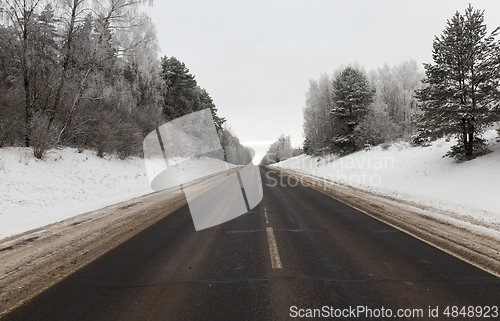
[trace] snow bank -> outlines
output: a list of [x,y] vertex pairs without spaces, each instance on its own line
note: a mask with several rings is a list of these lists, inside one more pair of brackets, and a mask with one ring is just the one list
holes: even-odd
[[444,138],[434,142],[428,147],[412,147],[407,143],[403,142],[379,146],[340,158],[332,156],[322,157],[312,157],[304,155],[292,158],[274,165],[279,167],[291,169],[330,180],[334,182],[352,186],[378,193],[451,212],[454,216],[467,221],[478,222],[486,226],[495,225],[500,227],[500,143],[496,142],[497,131],[492,130],[485,133],[484,138],[488,140],[493,152],[468,162],[458,163],[451,159],[442,157],[456,142],[452,140],[448,142]]
[[[50,152],[44,160],[39,160],[33,157],[30,148],[2,148],[0,152],[0,239],[62,220],[76,215],[95,210],[152,192],[146,171],[144,159],[138,157],[122,160],[112,157],[98,158],[92,151],[84,151],[80,153],[74,148],[66,148]],[[222,161],[204,158],[196,159],[185,159],[177,158],[170,161],[172,165],[180,164],[179,170],[186,172],[186,177],[192,180],[199,178],[200,173],[206,175],[220,170]],[[204,168],[204,171],[196,171],[197,168]],[[227,164],[227,169],[235,166]]]

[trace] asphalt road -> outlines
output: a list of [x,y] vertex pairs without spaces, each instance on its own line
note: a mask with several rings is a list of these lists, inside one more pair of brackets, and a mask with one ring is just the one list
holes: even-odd
[[[339,202],[268,169],[261,168],[264,196],[262,202],[249,213],[215,227],[196,232],[187,205],[85,267],[4,317],[5,320],[285,320],[315,312],[307,309],[320,309],[325,317],[327,312],[350,320],[357,316],[365,320],[369,312],[360,312],[367,309],[378,319],[398,319],[397,312],[419,319],[429,319],[429,308],[441,319],[446,319],[445,310],[449,306],[450,320],[469,319],[480,313],[495,316],[495,306],[500,306],[500,279]],[[392,318],[384,318],[388,311],[392,312]]]

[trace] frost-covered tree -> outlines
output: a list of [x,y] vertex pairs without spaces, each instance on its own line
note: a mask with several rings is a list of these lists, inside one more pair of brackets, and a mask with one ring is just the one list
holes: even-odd
[[293,156],[294,151],[291,144],[290,136],[285,136],[283,133],[276,141],[271,144],[265,156],[262,160],[260,164],[265,165],[276,163],[284,160]]
[[308,91],[306,94],[306,105],[303,111],[304,122],[303,127],[305,139],[304,147],[306,152],[311,155],[316,154],[320,154],[326,150],[327,150],[332,131],[332,120],[330,114],[332,107],[332,91],[333,91],[331,78],[325,73],[323,73],[318,81],[310,79],[310,86]]
[[500,56],[499,43],[495,39],[498,33],[498,27],[489,36],[484,21],[484,11],[474,10],[470,4],[463,15],[458,12],[448,21],[442,34],[433,40],[433,64],[425,64],[426,78],[424,82],[427,86],[421,90],[417,91],[417,96],[421,103],[421,108],[423,112],[419,117],[420,135],[434,139],[443,135],[460,137],[459,143],[446,156],[454,157],[458,159],[472,159],[487,151],[483,140],[479,137],[487,126],[498,120],[498,114],[496,110],[500,96]]
[[277,141],[276,152],[277,160],[278,162],[286,159],[292,157],[292,149],[293,151],[291,144],[290,136],[285,136],[284,134],[279,137]]
[[414,132],[413,120],[415,115],[419,113],[418,101],[415,97],[415,91],[422,88],[422,80],[425,76],[414,60],[408,60],[391,67],[387,64],[371,73],[370,81],[377,88],[374,105],[374,109],[387,115],[390,120],[401,129],[400,137],[409,138]]
[[233,132],[231,128],[224,122],[223,129],[218,130],[218,134],[219,138],[223,151],[223,160],[230,163],[238,165],[247,165],[252,161],[254,154],[252,150],[242,145],[241,144],[237,136]]
[[377,145],[400,138],[401,127],[390,118],[386,112],[375,110],[370,110],[354,130],[354,139],[356,140],[356,144],[359,148],[373,146]]
[[14,0],[9,0],[0,2],[0,13],[11,27],[9,31],[14,33],[14,42],[10,44],[14,50],[13,51],[19,63],[22,74],[22,81],[24,93],[24,99],[23,103],[25,112],[25,146],[30,146],[31,132],[31,122],[35,109],[34,105],[37,101],[37,92],[34,92],[35,82],[33,74],[35,73],[34,68],[37,65],[34,56],[36,38],[34,37],[33,26],[37,25],[35,21],[37,16],[37,10],[44,4],[39,0],[30,0],[26,1]]
[[332,97],[333,105],[330,113],[333,120],[333,129],[334,133],[331,141],[333,151],[342,154],[350,153],[356,150],[363,146],[358,146],[355,136],[355,130],[368,111],[368,107],[374,101],[375,89],[369,83],[366,77],[360,70],[353,67],[345,67],[337,76],[333,82],[333,92]]
[[32,148],[37,158],[55,144],[96,150],[98,154],[115,153],[122,157],[141,152],[143,135],[148,133],[162,121],[159,111],[162,99],[161,93],[162,82],[159,71],[160,63],[157,57],[156,32],[150,20],[141,9],[141,4],[153,1],[135,0],[56,0],[0,0],[0,96],[0,145],[24,145]]

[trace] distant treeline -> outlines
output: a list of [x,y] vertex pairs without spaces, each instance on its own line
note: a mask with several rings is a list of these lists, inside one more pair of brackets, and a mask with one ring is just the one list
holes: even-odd
[[267,165],[277,163],[285,160],[291,157],[297,156],[303,153],[302,148],[293,148],[291,144],[290,136],[286,136],[283,134],[278,137],[276,141],[271,144],[262,160],[260,161],[260,165]]
[[42,158],[47,151],[57,146],[67,146],[95,150],[97,155],[114,154],[122,158],[142,154],[142,143],[145,136],[164,122],[204,108],[211,108],[216,127],[221,137],[231,144],[239,143],[234,135],[224,128],[225,119],[218,116],[216,107],[207,91],[199,86],[184,64],[174,57],[158,59],[159,51],[155,28],[150,19],[141,9],[142,4],[153,1],[123,0],[92,1],[88,0],[60,1],[30,0],[26,1],[6,0],[0,3],[0,147],[13,146],[33,147],[34,156]]

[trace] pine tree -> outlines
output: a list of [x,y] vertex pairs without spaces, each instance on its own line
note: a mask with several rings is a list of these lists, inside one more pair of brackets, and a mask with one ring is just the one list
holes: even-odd
[[162,60],[162,77],[165,83],[166,90],[163,95],[164,101],[163,114],[167,121],[180,117],[187,114],[207,108],[211,109],[213,119],[217,131],[221,132],[226,119],[217,115],[217,109],[212,99],[209,94],[205,89],[198,86],[194,75],[191,74],[185,64],[174,57],[169,58],[165,57]]
[[478,156],[486,151],[484,140],[478,138],[484,130],[488,126],[498,119],[494,110],[500,97],[499,82],[500,73],[499,46],[495,38],[498,32],[498,27],[488,37],[484,20],[484,11],[474,10],[470,4],[463,16],[458,12],[449,20],[441,36],[434,39],[433,44],[433,56],[434,64],[424,64],[426,72],[425,88],[417,91],[416,96],[420,102],[423,113],[418,117],[417,121],[421,135],[434,139],[444,136],[453,136],[461,138],[459,142],[446,156],[454,157],[458,159],[471,159]]
[[217,132],[219,132],[223,130],[223,126],[226,121],[227,120],[223,117],[219,117],[217,114],[217,109],[212,99],[208,93],[204,88],[199,87],[199,93],[200,105],[200,109],[210,108],[211,110],[212,115]]
[[200,102],[199,99],[197,85],[194,75],[190,74],[188,69],[183,62],[174,57],[169,58],[165,57],[162,60],[162,78],[164,79],[166,86],[166,90],[164,93],[164,105],[163,112],[166,119],[171,120],[190,113],[199,109]]
[[56,24],[56,20],[53,9],[51,4],[48,4],[41,13],[42,14],[36,16],[36,39],[35,48],[38,55],[37,61],[47,62],[42,66],[46,68],[45,72],[48,74],[56,68],[56,58],[59,52],[58,39]]
[[352,67],[347,67],[337,76],[333,82],[333,107],[330,113],[333,118],[334,130],[334,135],[332,139],[333,151],[344,154],[356,151],[361,146],[357,146],[356,140],[354,136],[355,130],[368,111],[368,107],[373,101],[375,93],[375,88],[371,87],[366,78],[362,72]]

